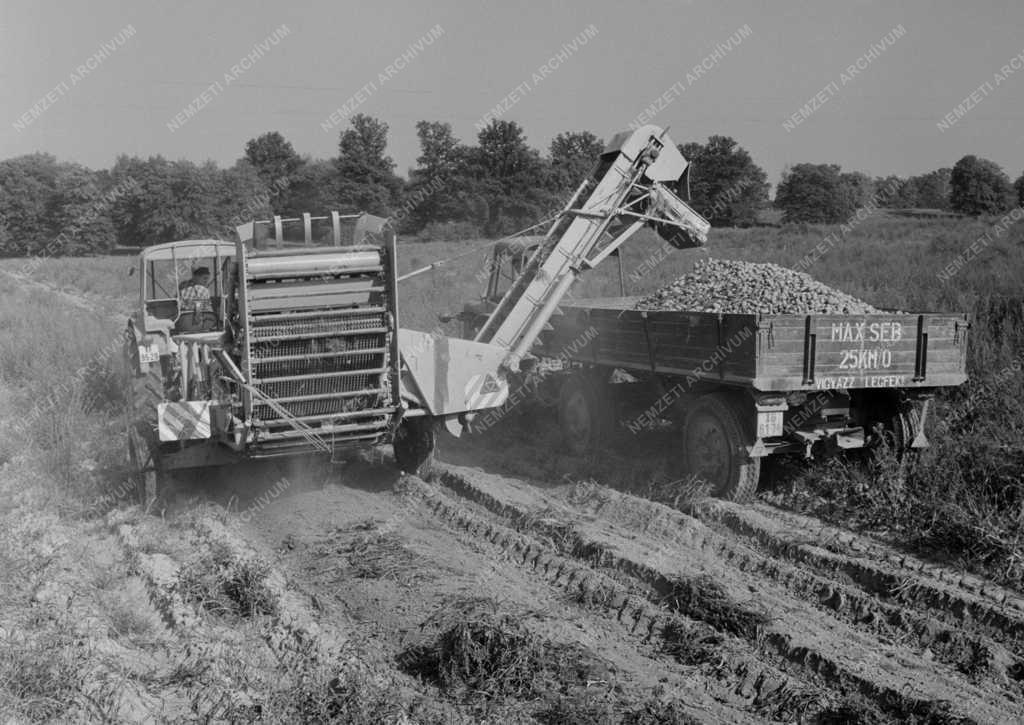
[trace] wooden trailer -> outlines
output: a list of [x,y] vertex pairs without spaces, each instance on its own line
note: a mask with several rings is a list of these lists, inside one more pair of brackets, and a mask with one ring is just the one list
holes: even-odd
[[756,488],[763,457],[786,453],[818,458],[844,450],[890,445],[899,451],[926,446],[924,424],[935,389],[965,383],[968,322],[967,314],[725,314],[679,311],[643,311],[635,309],[639,297],[584,300],[562,305],[563,315],[553,318],[538,354],[567,363],[560,379],[559,418],[566,444],[578,454],[597,446],[619,426],[636,435],[653,426],[678,425],[686,470],[707,480],[716,494],[736,500],[750,499]]

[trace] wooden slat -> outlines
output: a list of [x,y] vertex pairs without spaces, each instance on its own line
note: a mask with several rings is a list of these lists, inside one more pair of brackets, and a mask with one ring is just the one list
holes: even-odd
[[[896,376],[905,380],[904,387],[956,384],[963,379],[967,319],[964,315],[930,314],[922,316],[928,335],[927,379],[913,383],[917,345],[918,315],[729,315],[666,311],[648,311],[645,330],[641,312],[614,306],[610,301],[607,308],[589,308],[578,301],[566,306],[572,313],[553,321],[554,331],[546,337],[546,346],[551,353],[563,349],[591,324],[599,334],[576,359],[644,371],[650,370],[649,340],[653,347],[656,371],[667,374],[691,374],[696,367],[701,378],[720,379],[727,375],[731,381],[755,385],[770,384],[782,387],[760,389],[816,389],[803,383],[805,339],[809,329],[816,337],[813,379],[825,377],[883,380]],[[865,370],[840,368],[845,350],[888,349],[892,357],[890,367]],[[894,321],[900,323],[901,340],[831,340],[832,325],[866,323],[869,337],[872,324],[888,338],[892,337]],[[727,352],[722,345],[745,328],[751,332]]]
[[[929,365],[934,360],[959,360],[963,352],[959,348],[945,347],[939,347],[929,338],[928,355]],[[787,364],[794,360],[802,360],[803,352],[787,351],[771,351],[763,355],[764,361],[779,361]],[[816,357],[817,365],[827,364],[833,360],[832,364],[839,364],[843,356],[841,350],[822,350],[819,342]],[[891,349],[894,365],[900,360],[912,366],[914,362],[916,350],[913,348],[905,349]]]

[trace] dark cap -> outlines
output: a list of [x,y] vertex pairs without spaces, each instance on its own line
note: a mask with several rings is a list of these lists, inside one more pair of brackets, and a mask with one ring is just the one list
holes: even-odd
[[192,270],[192,276],[206,275],[210,275],[210,271],[208,267],[202,266],[204,267],[198,267]]

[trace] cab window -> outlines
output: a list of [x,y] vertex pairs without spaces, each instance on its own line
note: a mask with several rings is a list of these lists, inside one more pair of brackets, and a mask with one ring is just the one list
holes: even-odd
[[[152,260],[147,264],[145,297],[147,312],[156,318],[174,320],[178,318],[180,310],[180,290],[192,277],[192,270],[204,266],[210,271],[211,277],[208,287],[215,313],[219,314],[222,295],[221,271],[215,257],[195,257],[190,256],[177,259]],[[221,257],[221,263],[227,258]]]

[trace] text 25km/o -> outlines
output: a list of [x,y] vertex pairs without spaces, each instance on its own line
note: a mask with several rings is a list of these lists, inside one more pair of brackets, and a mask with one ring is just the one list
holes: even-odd
[[840,351],[842,355],[838,368],[846,370],[866,370],[883,369],[891,367],[893,359],[892,350],[885,348],[875,348],[873,349],[866,349],[844,350]]

